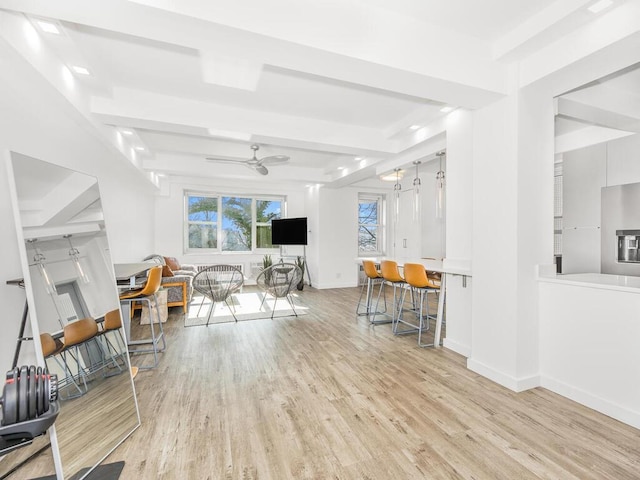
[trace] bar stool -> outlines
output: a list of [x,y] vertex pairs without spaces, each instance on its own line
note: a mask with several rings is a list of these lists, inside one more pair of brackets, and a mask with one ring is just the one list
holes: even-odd
[[[396,319],[396,315],[401,306],[400,299],[401,295],[397,294],[397,288],[403,288],[407,285],[405,280],[399,271],[397,262],[389,260],[383,260],[381,263],[381,274],[385,282],[390,283],[393,287],[393,308],[391,318],[392,323],[395,323]],[[378,307],[380,296],[382,290],[381,288],[377,298],[375,310],[378,311]]]
[[[95,338],[98,332],[98,326],[94,319],[90,318],[85,318],[70,323],[64,327],[62,347],[52,338],[50,334],[42,334],[40,338],[44,357],[53,357],[65,373],[65,379],[63,381],[73,383],[78,393],[73,395],[69,394],[66,398],[74,398],[82,395],[88,391],[86,368],[81,365],[80,348],[82,345]],[[76,362],[75,369],[77,373],[74,374],[69,362],[68,355]],[[89,373],[93,363],[89,349],[87,349],[87,358],[89,365]],[[62,359],[62,365],[55,355],[59,355]],[[82,380],[82,385],[75,379]]]
[[[120,371],[115,374],[123,372],[118,359],[119,358],[123,357],[126,347],[121,333],[122,321],[121,314],[119,308],[105,313],[102,324],[102,328],[98,333],[98,337],[103,338],[106,346],[106,352],[110,357],[115,366]],[[108,333],[113,332],[117,346],[114,346],[110,340]],[[126,365],[126,360],[122,363]]]
[[[374,262],[370,260],[363,260],[362,263],[364,272],[367,278],[367,283],[362,285],[361,292],[360,294],[356,311],[357,316],[366,315],[371,324],[389,323],[389,320],[381,321],[374,320],[376,315],[386,313],[386,296],[383,291],[384,306],[384,311],[380,312],[378,311],[372,312],[371,307],[375,286],[379,285],[381,290],[383,290],[385,283],[381,273],[377,270]],[[360,309],[362,304],[362,297],[365,291],[365,285],[366,287],[366,296],[365,311],[360,313]]]
[[[404,271],[405,279],[409,286],[420,293],[418,309],[418,324],[415,324],[405,319],[401,311],[393,327],[394,334],[418,333],[418,345],[421,347],[434,346],[434,344],[422,344],[421,339],[422,333],[429,330],[429,320],[437,318],[429,315],[428,293],[438,293],[440,289],[440,285],[428,276],[427,272],[424,266],[420,264],[406,263],[404,266]],[[397,329],[400,323],[408,326],[412,328],[402,330]],[[427,297],[426,308],[426,315],[423,315],[423,306],[425,297]],[[406,291],[405,289],[402,294],[402,302],[404,302]]]
[[[48,359],[53,358],[64,373],[64,377],[60,377],[60,381],[59,383],[61,387],[68,382],[72,382],[78,392],[76,395],[70,395],[66,398],[74,398],[80,396],[84,393],[76,382],[72,373],[66,363],[61,362],[57,356],[64,350],[65,346],[63,342],[59,339],[54,339],[50,333],[42,333],[40,336],[40,341],[45,365]],[[48,371],[52,371],[48,366],[47,367]]]
[[[130,350],[130,354],[147,353],[154,353],[154,363],[150,366],[138,367],[142,369],[155,368],[158,364],[158,353],[166,350],[166,343],[156,295],[160,287],[162,278],[162,265],[150,268],[146,283],[142,289],[122,292],[120,295],[120,301],[131,303],[140,301],[147,302],[150,314],[150,320],[151,338],[142,340],[128,341],[129,346],[142,345],[146,345],[150,344],[152,348]],[[151,316],[151,311],[155,311],[159,327],[160,333],[156,336],[153,318]],[[158,347],[159,341],[162,341],[162,348]]]

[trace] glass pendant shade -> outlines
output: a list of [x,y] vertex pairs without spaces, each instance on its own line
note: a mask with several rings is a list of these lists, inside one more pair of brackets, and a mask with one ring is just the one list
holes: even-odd
[[422,201],[421,194],[421,180],[418,175],[418,166],[422,163],[417,160],[413,162],[416,167],[416,176],[413,181],[413,191],[414,193],[413,198],[413,216],[414,220],[419,220],[421,217],[421,205]]
[[442,169],[442,158],[445,154],[445,152],[438,152],[437,154],[440,159],[440,163],[439,170],[436,174],[436,197],[435,201],[436,211],[436,218],[443,218],[444,213],[445,191],[445,173]]
[[45,284],[45,289],[49,295],[57,294],[56,288],[47,271],[44,263],[46,259],[43,254],[36,250],[34,257],[34,262],[36,262],[38,269],[43,280]]
[[73,247],[71,240],[71,235],[66,235],[63,237],[68,240],[70,248],[69,255],[71,258],[78,277],[83,283],[88,284],[89,282],[89,278],[82,267],[79,256],[80,253],[77,248]]
[[399,175],[401,169],[397,168],[394,170],[396,173],[396,182],[394,186],[394,223],[397,224],[398,222],[400,211],[400,195],[402,186],[399,182]]

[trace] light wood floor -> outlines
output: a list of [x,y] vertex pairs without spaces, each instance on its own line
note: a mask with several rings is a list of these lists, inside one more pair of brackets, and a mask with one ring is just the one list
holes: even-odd
[[[394,338],[388,325],[370,326],[365,318],[353,315],[359,289],[317,290],[305,288],[300,301],[312,309],[306,316],[185,328],[180,313],[174,309],[165,327],[169,346],[156,370],[140,372],[135,380],[143,425],[106,460],[126,460],[122,479],[458,479],[640,479],[640,432],[543,389],[514,393],[465,369],[465,358],[445,349],[419,349],[414,335]],[[143,357],[132,357],[134,365]]]

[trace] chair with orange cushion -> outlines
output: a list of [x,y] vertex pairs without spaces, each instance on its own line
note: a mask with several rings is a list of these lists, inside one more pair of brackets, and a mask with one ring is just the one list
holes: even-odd
[[[402,296],[397,292],[398,288],[403,289],[406,285],[405,279],[403,277],[400,273],[398,267],[397,262],[389,260],[383,260],[381,263],[381,274],[385,282],[390,283],[393,287],[393,308],[391,317],[394,324],[401,308],[401,304],[400,300]],[[375,310],[378,310],[379,301],[382,290],[382,288],[377,297]]]
[[[120,373],[122,370],[118,359],[123,357],[126,350],[125,342],[124,342],[121,329],[122,325],[122,321],[120,309],[116,309],[105,313],[102,324],[102,329],[99,331],[98,336],[104,339],[106,348],[105,352],[110,358]],[[113,333],[112,337],[115,338],[116,345],[114,345],[109,338],[109,333]],[[126,359],[122,361],[125,366],[127,362]]]
[[[429,320],[437,318],[429,315],[429,310],[428,293],[437,293],[441,290],[439,282],[429,276],[424,266],[420,264],[406,263],[404,266],[404,277],[407,283],[411,288],[420,293],[419,305],[417,311],[418,323],[413,323],[405,317],[404,312],[401,311],[393,327],[394,334],[413,333],[418,332],[418,345],[422,347],[431,346],[435,344],[423,344],[421,340],[422,333],[429,330]],[[427,297],[426,308],[426,313],[423,315],[424,298]],[[401,330],[398,328],[401,323],[411,328]],[[402,296],[402,303],[407,290],[404,290]]]
[[[90,348],[86,350],[86,357],[84,367],[81,363],[80,347],[86,344],[95,338],[98,332],[98,326],[94,319],[90,318],[83,319],[74,321],[66,325],[63,330],[63,342],[57,341],[48,333],[43,333],[40,337],[44,358],[53,357],[65,373],[65,377],[60,380],[60,386],[73,384],[78,394],[69,394],[66,398],[72,398],[80,396],[87,392],[87,371],[90,371],[94,363],[91,357]],[[75,362],[75,368],[72,367],[69,357]],[[58,357],[62,358],[62,364]],[[82,385],[78,382],[82,380]]]
[[[162,277],[162,266],[158,265],[149,269],[146,283],[141,289],[122,292],[120,295],[120,302],[146,302],[149,308],[149,312],[155,312],[155,314],[159,328],[159,335],[156,335],[152,313],[150,313],[150,320],[151,338],[140,340],[128,341],[129,346],[144,345],[151,345],[151,348],[135,348],[129,352],[133,354],[142,353],[154,353],[154,365],[141,367],[139,368],[155,368],[158,364],[158,353],[166,350],[166,341],[164,335],[162,323],[158,306],[158,302],[156,294],[160,288]],[[162,347],[158,347],[160,342],[162,342]]]
[[[384,302],[384,311],[380,312],[376,311],[372,311],[372,303],[374,292],[376,285],[379,285],[381,291],[383,291],[385,283],[382,274],[378,271],[374,262],[370,260],[363,260],[362,263],[364,272],[367,278],[367,283],[362,285],[361,291],[356,310],[357,317],[358,316],[366,315],[371,324],[385,323],[389,323],[389,320],[380,321],[375,319],[376,314],[377,315],[386,313],[386,295],[383,294]],[[362,297],[365,291],[366,286],[366,291],[365,312],[360,311],[362,304]]]
[[[40,333],[40,341],[44,360],[46,365],[48,359],[53,358],[64,374],[64,377],[60,376],[59,385],[61,389],[65,387],[68,384],[72,382],[78,392],[76,395],[67,397],[70,398],[79,396],[84,393],[80,387],[76,382],[73,374],[66,363],[62,362],[58,355],[64,350],[65,346],[61,340],[53,337],[50,333]],[[52,371],[52,370],[47,365],[47,370]]]

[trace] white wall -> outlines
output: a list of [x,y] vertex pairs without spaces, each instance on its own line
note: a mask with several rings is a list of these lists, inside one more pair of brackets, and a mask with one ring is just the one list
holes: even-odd
[[553,103],[550,95],[526,88],[493,105],[477,112],[474,119],[473,218],[473,233],[472,352],[468,364],[470,368],[514,390],[521,390],[538,384],[538,355],[536,266],[553,262]]
[[[10,150],[16,152],[96,176],[99,181],[112,258],[114,262],[125,262],[138,259],[142,253],[153,249],[154,217],[153,213],[154,190],[133,167],[128,165],[92,133],[92,129],[46,81],[45,81],[0,38],[0,149],[3,159],[8,158]],[[0,284],[0,298],[4,311],[0,324],[0,371],[10,368],[25,297],[25,293],[16,287],[6,285],[5,280],[23,277],[11,204],[6,165],[0,166],[0,214],[5,227],[0,233],[0,243],[3,253],[3,278]],[[32,347],[26,343],[21,362],[33,361],[28,352]]]
[[516,349],[517,309],[517,265],[518,261],[517,214],[518,193],[517,170],[517,99],[513,95],[474,113],[473,206],[473,279],[472,302],[472,350],[468,364],[470,368],[503,384],[514,386]]
[[[472,112],[459,109],[448,115],[446,123],[447,127],[446,203],[446,265],[472,270],[473,241],[473,165],[474,161],[473,140],[473,129],[474,117]],[[467,357],[471,356],[472,344],[472,278],[463,279],[462,277],[449,275],[446,286],[447,290],[447,328],[444,346]]]
[[318,254],[317,279],[313,279],[314,285],[320,288],[331,288],[357,286],[357,271],[355,260],[358,255],[357,225],[358,205],[358,190],[354,188],[343,188],[339,189],[319,188],[319,220],[317,230],[314,235],[314,241],[318,241]]

